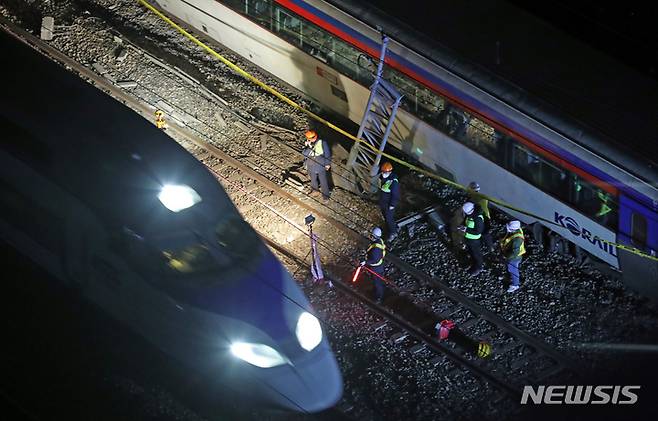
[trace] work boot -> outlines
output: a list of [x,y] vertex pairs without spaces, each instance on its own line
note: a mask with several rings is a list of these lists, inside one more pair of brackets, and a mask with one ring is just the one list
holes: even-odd
[[318,197],[322,194],[317,190],[311,190],[310,194],[308,195],[311,197]]
[[514,285],[510,285],[507,290],[508,293],[512,293],[516,291],[520,288],[520,286]]
[[328,202],[330,199],[331,198],[327,196],[323,196],[322,198],[323,202]]

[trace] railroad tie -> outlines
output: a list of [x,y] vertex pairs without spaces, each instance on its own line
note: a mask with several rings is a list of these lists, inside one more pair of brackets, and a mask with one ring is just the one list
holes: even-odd
[[409,348],[409,352],[413,354],[415,354],[419,353],[426,348],[426,347],[425,343],[419,343]]
[[563,371],[564,367],[558,363],[557,363],[553,366],[552,366],[537,374],[536,379],[537,377],[537,382],[540,382],[553,376]]
[[405,340],[409,335],[407,332],[397,332],[390,337],[390,341],[393,343],[399,343]]
[[536,352],[531,352],[521,357],[514,359],[510,365],[511,368],[516,369],[521,367],[537,357],[539,354]]
[[464,322],[459,324],[458,327],[463,331],[483,320],[478,317],[474,317]]
[[442,355],[440,356],[436,356],[432,358],[429,362],[432,366],[436,366],[442,363],[446,360],[444,356]]
[[388,326],[388,322],[387,321],[383,321],[377,325],[374,330],[376,332],[383,329]]

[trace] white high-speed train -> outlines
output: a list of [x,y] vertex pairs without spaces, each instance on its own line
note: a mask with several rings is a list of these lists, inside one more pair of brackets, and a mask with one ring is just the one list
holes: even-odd
[[224,190],[207,168],[176,142],[132,110],[0,28],[0,46],[3,56],[5,85],[0,93],[0,237],[105,312],[173,358],[204,391],[211,391],[212,403],[236,397],[248,400],[249,405],[298,412],[317,412],[331,407],[341,398],[343,385],[340,370],[320,324],[301,289],[252,228],[243,219]]

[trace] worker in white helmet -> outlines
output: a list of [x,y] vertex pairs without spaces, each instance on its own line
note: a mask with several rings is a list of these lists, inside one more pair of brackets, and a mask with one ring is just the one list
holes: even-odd
[[471,202],[467,202],[462,206],[462,210],[465,216],[464,224],[459,229],[464,233],[465,243],[473,259],[473,263],[469,270],[469,274],[474,276],[482,272],[483,260],[480,241],[484,227],[484,217],[481,212],[475,212],[476,206]]
[[370,273],[375,289],[375,297],[376,302],[381,303],[384,297],[385,289],[384,280],[379,276],[383,277],[384,273],[384,258],[386,254],[386,247],[383,239],[382,238],[382,229],[376,226],[372,231],[372,241],[367,250],[366,255],[366,260],[361,262],[361,266],[367,265],[368,269],[369,269],[376,274]]
[[522,230],[520,221],[516,220],[513,220],[506,224],[507,235],[505,237],[501,242],[501,249],[507,263],[507,268],[510,275],[511,283],[506,292],[514,292],[520,288],[519,271],[519,267],[522,261],[522,257],[525,253],[524,239],[524,234]]

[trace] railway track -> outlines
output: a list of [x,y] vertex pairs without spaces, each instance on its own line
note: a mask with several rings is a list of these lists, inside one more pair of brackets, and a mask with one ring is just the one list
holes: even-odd
[[[522,385],[546,382],[554,376],[578,376],[577,366],[554,349],[473,301],[463,294],[401,259],[392,252],[387,255],[388,262],[414,279],[418,289],[430,288],[441,296],[440,311],[432,310],[438,303],[416,303],[409,299],[409,292],[391,294],[381,306],[364,297],[363,293],[334,276],[333,282],[342,291],[382,318],[373,330],[388,337],[391,346],[400,347],[411,355],[425,355],[430,366],[450,367],[452,371],[467,371],[480,380],[490,384],[498,391],[494,403],[506,400],[517,403]],[[363,249],[368,240],[362,234],[367,231],[365,219],[355,222],[339,211],[349,209],[349,205],[335,204],[330,208],[310,199],[293,184],[281,182],[282,166],[260,158],[256,155],[244,156],[244,151],[224,151],[198,127],[209,124],[186,112],[184,106],[178,105],[175,98],[165,98],[131,79],[129,75],[101,66],[92,67],[94,71],[71,60],[62,53],[40,42],[41,49],[56,60],[76,70],[82,76],[149,119],[155,109],[169,108],[170,123],[167,130],[215,173],[229,191],[240,191],[252,198],[244,201],[256,213],[262,212],[256,204],[261,197],[276,196],[275,204],[269,204],[269,211],[276,210],[277,206],[294,210],[294,215],[277,212],[281,225],[292,226],[287,230],[298,234],[293,240],[267,232],[261,233],[272,248],[301,265],[307,260],[298,252],[308,242],[301,220],[310,211],[324,223],[324,230],[338,230],[344,235],[342,244],[320,244],[334,255],[336,263],[331,272],[349,274],[353,257],[343,251]],[[123,48],[129,48],[151,63],[178,78],[194,92],[208,100],[209,106],[219,109],[212,131],[220,137],[223,128],[230,124],[244,133],[244,139],[251,138],[253,150],[262,151],[273,145],[290,154],[299,154],[298,150],[286,144],[282,139],[295,135],[287,130],[253,120],[230,108],[229,104],[193,78],[139,48],[116,32]],[[494,345],[494,353],[490,359],[480,360],[452,343],[438,341],[434,334],[434,323],[444,319],[453,319],[464,334],[486,339]]]

